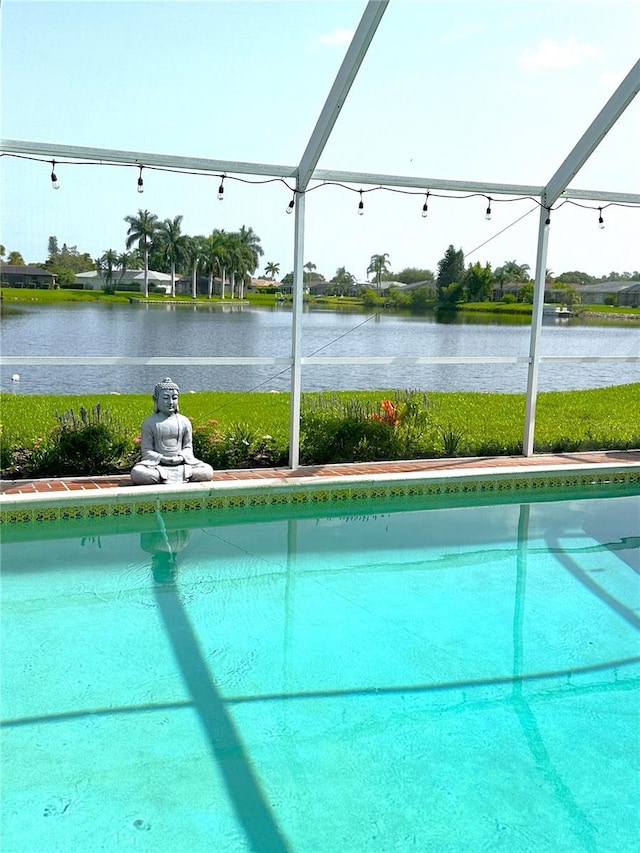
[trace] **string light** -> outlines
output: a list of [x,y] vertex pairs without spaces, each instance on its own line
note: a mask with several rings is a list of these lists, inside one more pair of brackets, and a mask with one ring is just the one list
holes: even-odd
[[[545,208],[539,199],[531,195],[496,199],[479,192],[473,192],[463,195],[455,191],[448,193],[433,192],[429,190],[424,193],[425,198],[421,213],[422,217],[427,218],[429,197],[461,200],[481,196],[488,200],[485,215],[487,221],[491,219],[493,202],[515,202],[530,200],[547,211],[546,225],[550,225],[550,214],[552,210],[558,210],[567,204],[590,210],[598,210],[598,225],[601,230],[606,226],[601,212],[609,206],[640,209],[640,205],[635,201],[625,202],[613,201],[601,206],[589,205],[570,198],[564,198],[553,208]],[[134,167],[140,169],[136,188],[140,194],[144,191],[144,183],[142,175],[143,168],[169,173],[201,175],[200,171],[174,167],[141,165],[137,163],[116,163],[100,161],[67,160],[65,165],[110,166]],[[359,193],[358,214],[364,215],[363,192],[380,191],[398,193],[405,195],[421,195],[424,191],[414,190],[398,187],[378,186],[365,190],[352,187],[337,181],[329,181],[325,180],[307,188],[305,193],[327,186],[337,186],[350,191]],[[254,185],[273,183],[281,183],[293,192],[293,197],[286,209],[286,213],[291,214],[295,206],[295,196],[298,191],[292,188],[284,178],[256,179],[252,180],[238,176],[220,175],[220,184],[218,190],[218,198],[223,201],[224,183],[226,179]],[[0,157],[10,157],[41,162],[50,162],[52,167],[51,180],[52,187],[57,190],[60,186],[55,172],[56,160],[48,161],[46,157],[42,157],[0,152]]]

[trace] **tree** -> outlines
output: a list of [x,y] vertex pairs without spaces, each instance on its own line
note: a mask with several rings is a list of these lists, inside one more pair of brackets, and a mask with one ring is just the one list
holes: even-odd
[[232,236],[223,229],[214,229],[212,235],[216,240],[218,256],[218,268],[220,273],[221,283],[220,291],[221,299],[225,300],[225,291],[226,273],[231,261],[229,237]]
[[122,252],[118,255],[117,264],[120,271],[119,280],[122,281],[128,269],[139,269],[141,264],[140,254],[136,249],[130,252]]
[[9,265],[26,266],[25,262],[20,252],[16,251],[11,251],[8,256],[7,260],[7,264]]
[[556,280],[567,284],[582,285],[594,283],[596,278],[584,272],[575,270],[573,271],[566,271],[557,276]]
[[576,304],[580,304],[581,300],[580,294],[575,290],[574,286],[559,282],[555,284],[553,290],[554,302],[558,302],[565,305],[572,306]]
[[6,252],[6,249],[4,245],[0,244],[0,260],[4,259],[4,256]]
[[381,282],[383,274],[389,273],[388,261],[389,257],[388,253],[382,254],[375,254],[371,256],[369,265],[367,269],[367,274],[373,273],[375,277],[376,289],[379,296],[381,289]]
[[126,242],[126,248],[130,249],[136,242],[143,256],[144,264],[144,295],[146,299],[149,293],[148,282],[148,274],[149,266],[148,261],[150,248],[157,233],[157,216],[146,210],[139,209],[137,215],[126,216],[124,219],[129,225]]
[[163,254],[170,264],[171,278],[171,297],[175,298],[176,265],[180,260],[184,252],[185,244],[184,237],[181,232],[182,215],[178,215],[171,219],[167,218],[158,225],[158,233],[162,241]]
[[56,275],[58,287],[73,287],[76,281],[76,274],[82,272],[96,269],[97,264],[87,252],[80,253],[75,245],[70,247],[65,243],[59,249],[58,238],[50,235],[48,243],[49,256],[44,263],[45,268]]
[[48,260],[55,261],[59,254],[59,250],[58,241],[56,236],[50,236],[48,240]]
[[335,275],[330,281],[334,286],[333,291],[333,295],[346,295],[356,282],[356,277],[343,266],[337,269]]
[[115,293],[115,285],[113,284],[115,276],[115,269],[118,263],[119,254],[113,249],[109,249],[104,252],[102,256],[96,260],[96,266],[105,283],[104,292],[112,294]]
[[[232,300],[236,294],[240,299],[244,298],[244,288],[245,278],[249,277],[251,273],[255,268],[254,264],[255,258],[254,252],[241,232],[233,232],[227,236],[226,248],[229,259],[231,275],[230,290]],[[238,284],[236,288],[236,280]]]
[[451,285],[457,285],[461,291],[465,273],[463,249],[457,250],[450,244],[443,257],[439,262],[436,283],[438,303],[442,305],[451,305],[458,301],[459,294],[455,288],[451,289]]
[[515,283],[527,283],[530,279],[530,266],[527,264],[519,264],[514,260],[510,261],[506,261],[501,267],[496,268],[494,275],[496,282],[500,284]]
[[533,304],[534,298],[534,285],[531,283],[525,283],[519,290],[518,297],[521,302],[526,303]]
[[192,276],[192,297],[194,300],[197,296],[197,274],[198,268],[202,261],[206,251],[204,236],[184,236],[184,250],[183,259],[188,269],[190,269]]
[[490,300],[494,283],[494,279],[490,264],[486,263],[484,267],[478,262],[474,264],[470,264],[464,276],[464,284],[467,300],[471,302],[481,302]]
[[264,252],[260,244],[260,239],[251,226],[247,227],[243,224],[237,233],[239,241],[246,250],[243,256],[247,264],[247,272],[253,274],[259,265],[259,259],[263,256]]
[[213,280],[217,271],[220,274],[221,280],[221,295],[224,299],[224,272],[229,260],[227,245],[227,239],[228,235],[223,231],[216,229],[204,240],[203,247],[202,268],[208,275],[208,298],[211,298],[213,294]]
[[273,281],[278,274],[280,269],[280,263],[268,262],[265,267],[265,275],[269,277]]
[[312,262],[308,262],[304,264],[303,269],[308,271],[308,275],[306,279],[304,279],[304,273],[303,276],[303,280],[306,280],[307,282],[311,281],[311,277],[313,272],[317,269],[316,265]]
[[427,286],[423,286],[411,291],[409,295],[409,303],[412,310],[419,311],[423,311],[433,306],[434,300],[434,293],[433,288]]
[[331,279],[331,283],[351,285],[356,282],[356,277],[352,273],[348,272],[344,266],[342,266],[336,270],[335,276]]
[[419,282],[434,281],[435,279],[434,273],[430,270],[409,267],[404,269],[399,273],[395,277],[397,281],[407,284],[414,284]]

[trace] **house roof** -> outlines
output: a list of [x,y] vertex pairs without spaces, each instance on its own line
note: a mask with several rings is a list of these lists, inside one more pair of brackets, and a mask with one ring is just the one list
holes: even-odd
[[636,281],[606,281],[582,286],[578,289],[582,292],[598,292],[617,293],[635,287],[640,286],[640,282]]
[[55,273],[34,265],[11,265],[2,263],[0,266],[0,272],[4,274],[18,274],[34,276],[34,275],[41,276],[43,275],[48,276],[55,277]]

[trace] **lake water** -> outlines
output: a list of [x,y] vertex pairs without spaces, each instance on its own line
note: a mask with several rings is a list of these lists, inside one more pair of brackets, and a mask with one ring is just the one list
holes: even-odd
[[[52,306],[22,306],[2,311],[2,352],[4,356],[163,356],[290,357],[292,314],[290,309],[227,304],[211,306],[69,304]],[[302,356],[528,356],[530,325],[497,320],[487,323],[460,317],[449,323],[436,322],[434,316],[373,315],[362,312],[315,310],[304,312],[302,323]],[[17,393],[149,393],[161,375],[171,375],[184,390],[289,390],[290,370],[271,366],[133,366],[61,367],[56,366],[4,366],[0,373],[0,388]],[[527,365],[417,365],[375,366],[367,365],[309,366],[303,367],[303,391],[376,389],[467,390],[522,393],[526,391]],[[595,325],[553,319],[545,320],[541,344],[541,355],[584,356],[637,356],[640,351],[639,325]],[[593,388],[640,381],[639,363],[542,363],[538,382],[541,391]],[[10,379],[19,372],[19,383]]]

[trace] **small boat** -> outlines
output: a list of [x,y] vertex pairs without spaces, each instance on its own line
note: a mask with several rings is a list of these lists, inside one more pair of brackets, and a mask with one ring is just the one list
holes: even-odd
[[551,304],[544,304],[543,307],[543,315],[546,316],[565,317],[569,317],[573,316],[573,312],[565,305],[560,306]]

